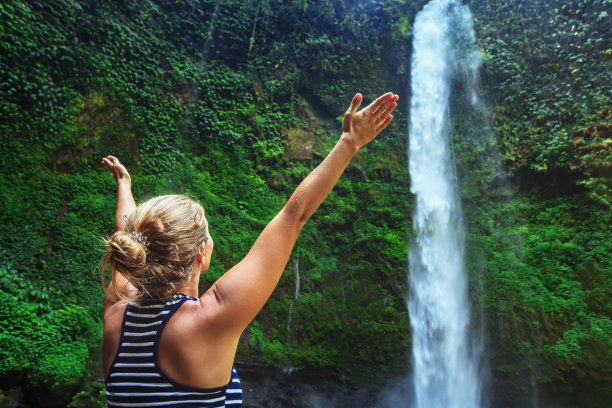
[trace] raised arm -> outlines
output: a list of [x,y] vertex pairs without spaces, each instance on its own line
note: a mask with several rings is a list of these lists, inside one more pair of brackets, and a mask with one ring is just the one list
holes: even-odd
[[[116,157],[110,155],[102,159],[102,163],[116,181],[117,185],[117,202],[115,214],[115,225],[116,231],[123,230],[125,227],[127,217],[136,207],[131,190],[131,178],[127,170],[119,161]],[[134,296],[136,289],[120,274],[115,274],[116,286],[123,295],[129,297]],[[104,303],[104,307],[117,302],[120,298],[117,293],[113,290],[113,285],[111,284],[107,287]]]
[[263,306],[276,286],[299,234],[305,223],[329,193],[343,172],[353,156],[359,149],[377,136],[392,120],[391,112],[395,109],[398,96],[387,92],[363,110],[357,112],[362,100],[361,94],[355,95],[348,110],[345,115],[340,139],[321,164],[306,177],[294,192],[285,206],[264,229],[244,259],[220,278],[202,298],[209,296],[219,305],[219,320],[229,330],[237,334],[242,332]]
[[115,227],[117,231],[124,229],[127,217],[136,207],[131,190],[131,178],[127,170],[119,161],[116,157],[110,155],[102,159],[102,163],[116,181],[117,185],[117,203],[115,215]]

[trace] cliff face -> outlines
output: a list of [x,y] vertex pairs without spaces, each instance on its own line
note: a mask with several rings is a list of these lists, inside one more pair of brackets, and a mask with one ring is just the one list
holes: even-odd
[[[471,181],[463,179],[470,214],[472,271],[481,270],[485,295],[484,305],[495,393],[499,399],[516,399],[517,394],[545,402],[547,396],[556,395],[577,406],[602,406],[610,401],[610,292],[610,201],[611,173],[610,58],[611,20],[609,4],[602,2],[531,1],[510,3],[473,2],[477,32],[484,59],[483,82],[492,113],[497,142],[508,179],[504,184],[496,177],[488,177],[496,167],[476,153],[476,167],[467,159],[468,174],[476,175],[484,170],[484,175],[472,179],[491,180],[483,195],[470,194]],[[500,390],[515,390],[516,394],[504,392]],[[513,194],[505,194],[508,186]]]
[[[410,329],[405,305],[407,257],[412,201],[408,185],[406,145],[411,23],[425,1],[161,1],[76,2],[68,0],[29,2],[12,0],[1,5],[0,85],[1,223],[0,295],[4,304],[0,332],[0,383],[7,396],[13,390],[46,390],[60,406],[73,398],[75,406],[100,393],[88,355],[99,341],[102,292],[95,268],[99,257],[98,238],[113,231],[113,182],[98,165],[101,155],[116,154],[132,172],[136,201],[167,192],[183,192],[199,198],[205,205],[216,245],[211,270],[202,283],[202,291],[245,254],[267,221],[279,210],[297,183],[322,159],[339,135],[340,118],[355,91],[370,99],[387,90],[399,92],[403,104],[386,133],[357,155],[340,182],[303,231],[277,290],[240,342],[237,359],[244,362],[325,371],[358,383],[380,383],[409,371]],[[516,406],[552,395],[571,396],[570,406],[604,406],[611,398],[612,351],[610,197],[611,58],[609,1],[532,1],[526,2],[470,2],[484,62],[482,72],[483,98],[489,102],[489,120],[477,131],[464,104],[462,83],[454,84],[453,139],[467,224],[468,263],[475,325],[485,331],[493,406]]]

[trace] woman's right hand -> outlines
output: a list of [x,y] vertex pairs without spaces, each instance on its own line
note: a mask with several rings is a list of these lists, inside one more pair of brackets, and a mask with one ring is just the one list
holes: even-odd
[[102,158],[102,163],[112,176],[116,180],[117,184],[124,182],[131,184],[131,178],[126,168],[121,164],[117,158],[111,155],[107,155],[109,156]]
[[357,112],[362,100],[362,95],[358,93],[354,97],[349,108],[345,114],[342,129],[343,133],[342,137],[347,139],[358,149],[373,140],[391,121],[393,117],[391,113],[397,106],[398,95],[391,93],[387,93],[381,96],[365,108]]

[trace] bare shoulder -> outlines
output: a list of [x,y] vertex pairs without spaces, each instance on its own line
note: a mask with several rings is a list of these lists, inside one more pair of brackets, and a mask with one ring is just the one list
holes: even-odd
[[192,329],[195,333],[204,330],[208,331],[211,328],[217,328],[220,323],[222,313],[222,309],[214,294],[214,291],[209,290],[201,297],[196,301],[186,301],[176,313],[174,318],[175,322],[186,329]]
[[117,325],[120,327],[126,307],[127,307],[127,302],[123,301],[119,301],[114,303],[105,303],[103,311],[103,318],[104,326],[113,326]]
[[[192,354],[194,350],[204,358],[208,355],[209,361],[213,361],[215,355],[233,353],[241,333],[233,330],[224,323],[222,308],[213,296],[206,294],[196,301],[185,301],[165,326],[160,347],[175,350],[183,350],[186,356]],[[189,337],[184,335],[190,333]]]

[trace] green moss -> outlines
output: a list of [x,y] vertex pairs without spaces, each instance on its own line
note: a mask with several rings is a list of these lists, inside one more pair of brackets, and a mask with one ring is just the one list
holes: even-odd
[[[411,21],[426,1],[392,2],[262,2],[256,26],[254,18],[258,2],[172,1],[75,2],[70,0],[31,2],[11,0],[1,4],[0,87],[2,93],[0,131],[0,217],[1,267],[0,386],[53,394],[59,400],[80,404],[97,404],[101,389],[84,374],[92,347],[100,342],[102,295],[96,267],[100,254],[97,240],[113,230],[115,185],[99,164],[101,155],[116,154],[131,169],[137,202],[162,193],[184,192],[204,202],[216,246],[210,272],[201,280],[202,291],[243,256],[298,183],[320,162],[339,136],[339,121],[354,92],[361,91],[367,102],[385,90],[400,90],[400,104],[407,107]],[[469,113],[459,97],[453,103],[453,137],[460,187],[466,209],[468,267],[476,321],[485,323],[496,395],[508,393],[508,401],[530,391],[530,378],[553,393],[562,390],[604,401],[610,381],[611,262],[609,156],[610,125],[608,24],[603,2],[540,0],[529,2],[471,2],[484,59],[483,80],[495,122],[474,129],[479,113]],[[407,250],[413,201],[407,183],[406,109],[399,108],[389,129],[356,156],[336,187],[302,232],[291,260],[299,258],[301,291],[294,300],[295,276],[290,261],[273,296],[241,340],[237,358],[280,366],[289,365],[344,374],[349,381],[383,382],[387,376],[408,371],[409,323],[405,305]],[[287,330],[289,307],[293,303],[292,326]],[[453,85],[458,96],[465,92],[459,84]]]

